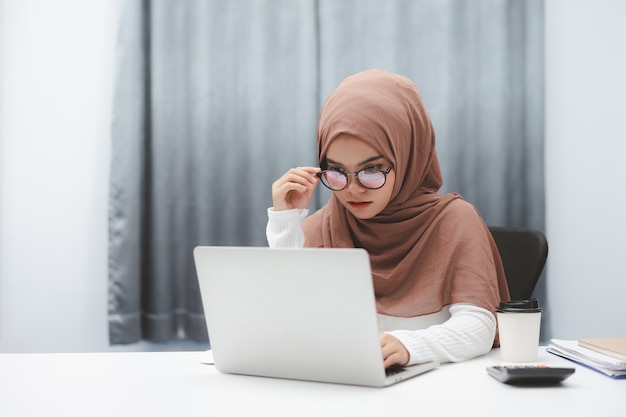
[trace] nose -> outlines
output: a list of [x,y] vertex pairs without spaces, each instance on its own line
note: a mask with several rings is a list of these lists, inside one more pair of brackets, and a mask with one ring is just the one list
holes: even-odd
[[363,192],[367,190],[358,182],[356,177],[356,173],[350,173],[348,176],[348,183],[345,189],[352,193],[355,192]]

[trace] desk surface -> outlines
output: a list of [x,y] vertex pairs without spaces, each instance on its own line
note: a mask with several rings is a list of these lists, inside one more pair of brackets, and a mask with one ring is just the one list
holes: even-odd
[[162,416],[250,416],[267,414],[273,416],[418,416],[501,416],[556,415],[622,415],[624,411],[623,397],[626,393],[626,380],[615,380],[550,354],[541,348],[537,362],[555,366],[575,366],[576,373],[557,387],[518,387],[505,385],[488,376],[485,367],[501,363],[498,349],[485,356],[461,363],[445,364],[436,370],[387,388],[373,388],[222,374],[212,366],[200,363],[203,352],[34,354],[0,354],[0,416]]

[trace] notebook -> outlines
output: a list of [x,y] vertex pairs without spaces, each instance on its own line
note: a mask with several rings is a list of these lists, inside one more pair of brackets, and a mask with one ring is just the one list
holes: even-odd
[[214,363],[219,371],[225,373],[379,387],[387,386],[436,368],[440,364],[433,362],[400,368],[388,376],[384,368],[377,324],[375,300],[368,254],[364,249],[297,248],[281,249],[262,247],[222,247],[198,246],[193,252]]
[[626,337],[608,337],[606,338],[587,338],[578,340],[579,346],[581,346],[626,362]]

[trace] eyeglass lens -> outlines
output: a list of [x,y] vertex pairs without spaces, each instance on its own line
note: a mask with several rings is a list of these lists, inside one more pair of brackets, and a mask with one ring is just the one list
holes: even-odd
[[[386,178],[385,174],[378,170],[364,169],[357,172],[356,177],[358,181],[363,187],[371,189],[376,189],[380,188],[384,185]],[[333,170],[323,171],[321,178],[324,184],[328,187],[335,190],[340,190],[346,187],[348,182],[348,175],[344,172]]]

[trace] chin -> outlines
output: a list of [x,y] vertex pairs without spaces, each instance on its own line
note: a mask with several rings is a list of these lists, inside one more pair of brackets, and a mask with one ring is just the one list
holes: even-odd
[[368,211],[348,210],[355,217],[359,219],[364,220],[370,219],[376,216],[379,213],[373,213]]

